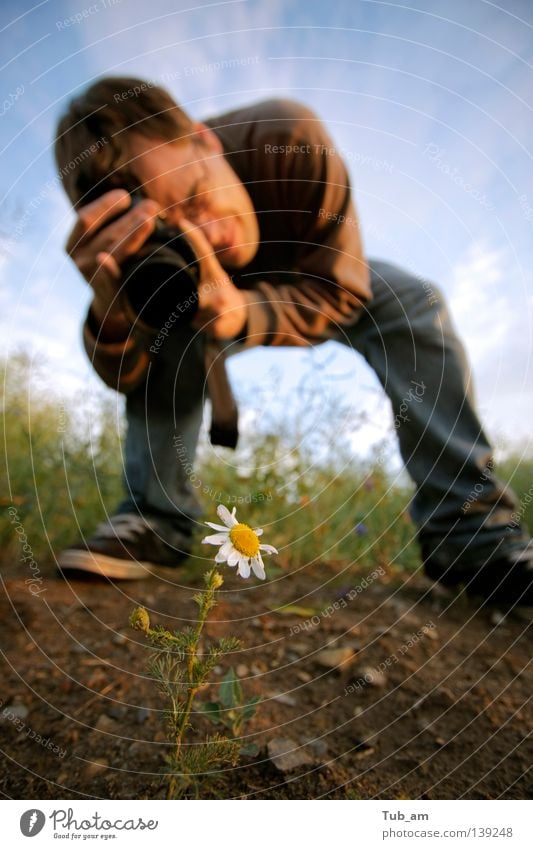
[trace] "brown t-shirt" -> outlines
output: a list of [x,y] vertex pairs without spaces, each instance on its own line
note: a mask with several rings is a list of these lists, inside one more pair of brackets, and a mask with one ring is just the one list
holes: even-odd
[[[246,293],[247,317],[244,348],[261,345],[299,346],[319,343],[338,336],[338,328],[354,325],[371,296],[368,270],[363,251],[346,168],[323,124],[312,110],[300,103],[285,99],[271,99],[207,119],[206,123],[222,141],[227,159],[249,192],[258,218],[260,242],[256,255],[248,265],[232,273],[233,282]],[[84,326],[84,343],[94,368],[108,385],[126,394],[143,381],[149,366],[151,337],[142,328],[134,327],[127,342],[104,343],[96,339],[87,319]]]

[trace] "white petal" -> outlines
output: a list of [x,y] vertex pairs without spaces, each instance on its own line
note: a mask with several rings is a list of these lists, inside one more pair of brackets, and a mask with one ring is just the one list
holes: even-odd
[[258,536],[261,536],[263,533],[263,529],[261,528],[257,528],[253,529],[255,534]]
[[222,533],[213,534],[206,537],[202,540],[202,543],[217,545],[221,545],[228,541],[228,533],[226,529],[226,532]]
[[278,553],[277,549],[270,545],[265,544],[261,544],[260,546],[260,550],[270,554],[276,554]]
[[251,566],[254,573],[260,580],[265,580],[266,576],[263,562],[260,554],[256,554],[251,560]]
[[226,505],[219,504],[217,508],[217,514],[222,520],[228,528],[230,528],[239,523],[235,517],[236,508],[234,507],[231,514],[225,506]]
[[215,530],[227,532],[228,528],[224,524],[224,526],[208,522],[205,522],[206,525]]
[[227,539],[221,547],[218,552],[215,558],[215,562],[222,563],[226,561],[228,556],[234,549],[233,545],[231,540]]
[[236,566],[239,561],[241,557],[241,554],[237,550],[233,548],[227,559],[227,562],[229,566]]
[[250,574],[250,565],[248,557],[241,556],[239,562],[238,573],[241,577],[245,579],[249,578]]

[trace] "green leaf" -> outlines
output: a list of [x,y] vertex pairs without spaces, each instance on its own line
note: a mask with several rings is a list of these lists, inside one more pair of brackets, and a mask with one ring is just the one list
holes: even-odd
[[221,705],[217,702],[205,702],[200,707],[201,712],[206,714],[211,721],[215,723],[221,723],[221,715],[220,711]]
[[231,666],[230,668],[222,680],[219,689],[219,696],[221,704],[226,708],[231,708],[237,706],[239,706],[242,699],[242,691],[240,683],[236,676],[234,669]]
[[243,721],[247,721],[252,718],[255,714],[257,709],[257,704],[261,701],[261,697],[254,697],[250,702],[243,706],[242,711],[242,717]]
[[310,617],[315,615],[320,612],[320,608],[305,607],[293,604],[287,604],[270,612],[281,614],[279,615],[295,615],[303,617]]

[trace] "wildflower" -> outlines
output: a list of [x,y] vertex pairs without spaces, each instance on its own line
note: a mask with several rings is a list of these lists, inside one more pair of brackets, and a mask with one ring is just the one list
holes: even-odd
[[130,616],[130,626],[135,629],[147,633],[150,628],[150,620],[149,615],[146,609],[142,607],[137,607]]
[[368,532],[367,526],[363,523],[358,523],[355,528],[355,533],[356,531],[357,535],[362,536],[366,535]]
[[243,578],[249,578],[251,569],[258,578],[262,580],[266,577],[261,551],[271,554],[279,553],[273,546],[261,544],[259,538],[263,532],[261,528],[254,529],[243,523],[239,523],[236,517],[236,507],[230,513],[224,505],[220,504],[217,508],[218,516],[224,521],[224,526],[207,522],[207,526],[219,532],[203,538],[203,543],[221,546],[215,557],[216,564],[226,562],[228,566],[237,566],[237,573]]

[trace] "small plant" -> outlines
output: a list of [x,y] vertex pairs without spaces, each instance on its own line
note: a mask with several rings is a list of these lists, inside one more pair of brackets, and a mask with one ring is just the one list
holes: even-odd
[[[209,675],[222,657],[240,648],[240,641],[235,638],[222,638],[204,653],[199,646],[208,614],[217,604],[216,594],[224,582],[216,567],[204,574],[205,590],[194,595],[193,599],[200,608],[197,625],[172,633],[162,627],[152,628],[147,610],[141,607],[135,608],[130,617],[130,626],[144,633],[155,650],[150,663],[150,671],[168,702],[166,714],[172,751],[167,757],[164,772],[169,775],[168,799],[199,798],[200,780],[226,765],[235,765],[240,754],[253,754],[256,750],[254,745],[241,748],[239,737],[243,723],[255,715],[258,697],[244,705],[242,689],[231,668],[219,688],[219,701],[197,706],[199,710],[217,724],[221,724],[231,731],[233,739],[219,735],[207,736],[201,745],[184,741],[192,729],[191,722],[199,691],[208,683]],[[275,547],[259,543],[263,531],[238,522],[235,516],[235,507],[231,513],[221,504],[216,510],[224,525],[206,524],[219,533],[205,538],[203,542],[220,546],[215,559],[216,563],[227,562],[229,566],[237,566],[237,573],[244,578],[249,578],[251,571],[261,579],[266,578],[261,552],[277,553]]]
[[[234,669],[230,668],[220,683],[218,694],[218,701],[205,703],[202,708],[210,720],[215,724],[221,724],[231,732],[233,738],[239,740],[242,736],[242,730],[245,723],[252,719],[256,712],[261,697],[255,697],[247,703],[243,703],[244,696],[241,684],[236,675]],[[250,756],[255,755],[259,749],[255,743],[250,743],[240,748],[240,754]]]
[[239,743],[220,735],[207,736],[201,744],[184,742],[191,728],[191,719],[197,695],[206,683],[213,668],[225,654],[235,651],[241,645],[236,638],[222,638],[203,654],[200,649],[200,642],[208,613],[216,604],[216,592],[222,586],[223,578],[215,568],[204,575],[205,590],[196,594],[194,599],[200,610],[197,624],[180,632],[171,632],[161,627],[151,628],[148,612],[141,607],[134,610],[130,618],[130,625],[145,634],[155,650],[149,668],[168,704],[166,714],[172,751],[167,755],[164,771],[169,777],[167,799],[198,798],[202,779],[225,765],[235,765],[239,756]]

